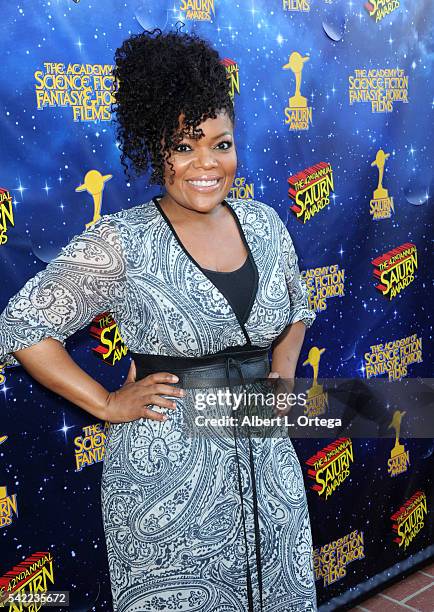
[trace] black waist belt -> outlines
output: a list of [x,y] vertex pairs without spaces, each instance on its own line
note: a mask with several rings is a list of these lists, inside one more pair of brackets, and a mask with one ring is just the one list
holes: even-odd
[[[268,348],[253,351],[236,353],[218,354],[189,358],[142,354],[129,351],[136,365],[136,381],[150,374],[163,371],[178,375],[179,381],[176,385],[182,388],[203,388],[217,386],[233,387],[240,384],[244,385],[259,378],[266,378],[269,372],[268,355]],[[249,449],[249,459],[252,484],[256,561],[260,599],[260,610],[263,610],[263,589],[259,517],[253,450],[248,427],[247,434]],[[241,502],[241,510],[246,550],[247,574],[247,588],[249,607],[249,612],[256,612],[254,608],[252,580],[249,561],[247,532],[244,511],[245,506],[243,492],[237,438],[236,425],[233,429],[238,476],[238,483]]]
[[[259,348],[255,350],[206,355],[201,357],[177,357],[129,352],[136,364],[136,379],[139,380],[152,373],[164,371],[175,374],[180,378],[179,386],[185,386],[189,388],[201,388],[221,385],[226,387],[231,381],[230,365],[236,368],[235,379],[239,384],[245,384],[265,375],[262,371],[258,370],[258,359],[268,363],[268,348]],[[242,367],[240,371],[237,366]]]

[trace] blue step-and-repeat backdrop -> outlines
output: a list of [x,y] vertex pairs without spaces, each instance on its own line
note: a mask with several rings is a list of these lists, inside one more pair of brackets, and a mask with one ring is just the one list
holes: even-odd
[[[239,167],[230,196],[263,201],[277,209],[292,235],[317,321],[307,333],[296,375],[330,377],[401,379],[432,376],[432,228],[434,7],[431,0],[148,0],[45,0],[2,3],[3,40],[0,105],[0,253],[2,264],[1,310],[16,291],[50,261],[64,244],[100,216],[145,202],[162,191],[142,178],[129,183],[123,172],[110,109],[114,50],[132,33],[154,29],[173,30],[177,21],[211,41],[220,54],[231,83],[237,119],[236,138]],[[38,384],[19,366],[1,370],[0,471],[0,589],[19,590],[25,583],[46,584],[49,590],[70,590],[72,611],[111,610],[111,596],[100,504],[100,481],[107,423],[94,421],[89,415]],[[293,439],[304,473],[313,533],[316,587],[321,611],[341,609],[433,555],[433,471],[434,439]],[[109,389],[119,388],[129,368],[129,355],[110,313],[101,313],[90,325],[66,341],[74,360]],[[311,409],[321,415],[323,407],[318,404]]]

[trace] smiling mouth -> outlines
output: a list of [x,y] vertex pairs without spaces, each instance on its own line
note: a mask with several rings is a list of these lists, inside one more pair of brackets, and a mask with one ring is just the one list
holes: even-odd
[[222,179],[218,178],[219,179],[209,180],[198,180],[200,181],[188,180],[186,181],[190,186],[197,190],[205,191],[207,190],[211,190],[219,185]]
[[219,178],[217,179],[212,179],[207,181],[203,181],[187,180],[187,183],[194,186],[195,187],[215,187],[221,179]]

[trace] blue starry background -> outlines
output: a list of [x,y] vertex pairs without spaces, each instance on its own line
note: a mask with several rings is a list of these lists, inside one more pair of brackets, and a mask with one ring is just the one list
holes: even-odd
[[[320,377],[364,377],[363,356],[371,345],[416,334],[422,338],[423,362],[409,366],[409,376],[432,377],[432,330],[433,114],[434,6],[429,0],[401,0],[400,7],[377,24],[369,17],[362,0],[335,1],[312,0],[310,12],[287,12],[277,0],[216,0],[213,22],[188,21],[176,1],[76,2],[72,0],[26,1],[3,4],[2,90],[0,96],[1,155],[0,186],[11,191],[15,225],[7,230],[8,242],[0,247],[3,277],[1,307],[75,235],[82,232],[94,209],[89,195],[74,191],[90,168],[113,176],[103,192],[103,215],[141,203],[162,192],[158,186],[149,187],[146,176],[129,183],[123,173],[113,124],[107,120],[74,122],[71,107],[36,108],[34,71],[44,70],[44,62],[112,64],[115,50],[127,36],[147,28],[173,29],[180,18],[185,24],[184,31],[194,31],[211,41],[220,54],[239,64],[240,92],[235,95],[237,120],[235,136],[239,162],[238,175],[254,185],[256,199],[273,206],[285,221],[296,246],[301,270],[336,264],[345,269],[345,296],[328,300],[327,307],[307,333],[296,375],[311,376],[311,370],[302,366],[311,345],[326,349],[320,364]],[[75,473],[73,440],[93,418],[32,380],[20,366],[6,369],[0,396],[3,415],[0,434],[9,436],[0,446],[1,485],[18,498],[18,515],[10,526],[0,529],[1,546],[0,575],[36,550],[50,550],[54,556],[56,588],[71,591],[71,611],[111,610],[111,598],[99,496],[101,462]],[[357,529],[365,534],[365,558],[348,564],[346,577],[325,588],[317,581],[318,600],[324,611],[354,600],[367,580],[370,589],[432,554],[433,519],[429,513],[425,527],[405,552],[393,543],[390,516],[420,487],[432,508],[433,439],[406,440],[411,462],[410,470],[394,479],[386,476],[392,441],[353,439],[355,460],[349,477],[326,502],[311,491],[305,461],[331,440],[293,440],[305,474],[315,548]],[[408,103],[395,102],[393,112],[372,114],[370,102],[348,105],[348,78],[357,69],[401,68],[409,78]],[[288,177],[320,161],[331,162],[336,186],[329,205],[302,226],[289,210]],[[414,281],[390,302],[376,291],[371,260],[407,241],[417,245],[418,265]],[[90,349],[97,344],[85,328],[69,339],[67,345],[74,359],[110,390],[120,386],[129,367],[128,357],[113,368],[96,359]],[[303,70],[301,90],[313,112],[313,124],[304,132],[289,132],[283,111],[294,91],[293,73],[282,69],[293,50],[310,57]],[[377,184],[378,171],[370,165],[380,147],[389,153],[383,183],[394,199],[395,211],[390,219],[372,221],[368,203]]]

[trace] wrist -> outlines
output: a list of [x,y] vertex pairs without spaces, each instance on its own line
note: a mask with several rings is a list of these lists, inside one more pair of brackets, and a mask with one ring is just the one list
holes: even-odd
[[101,396],[96,404],[94,403],[91,410],[89,410],[93,415],[96,418],[102,421],[108,420],[111,405],[112,405],[115,393],[116,392],[110,392],[105,390],[105,394]]

